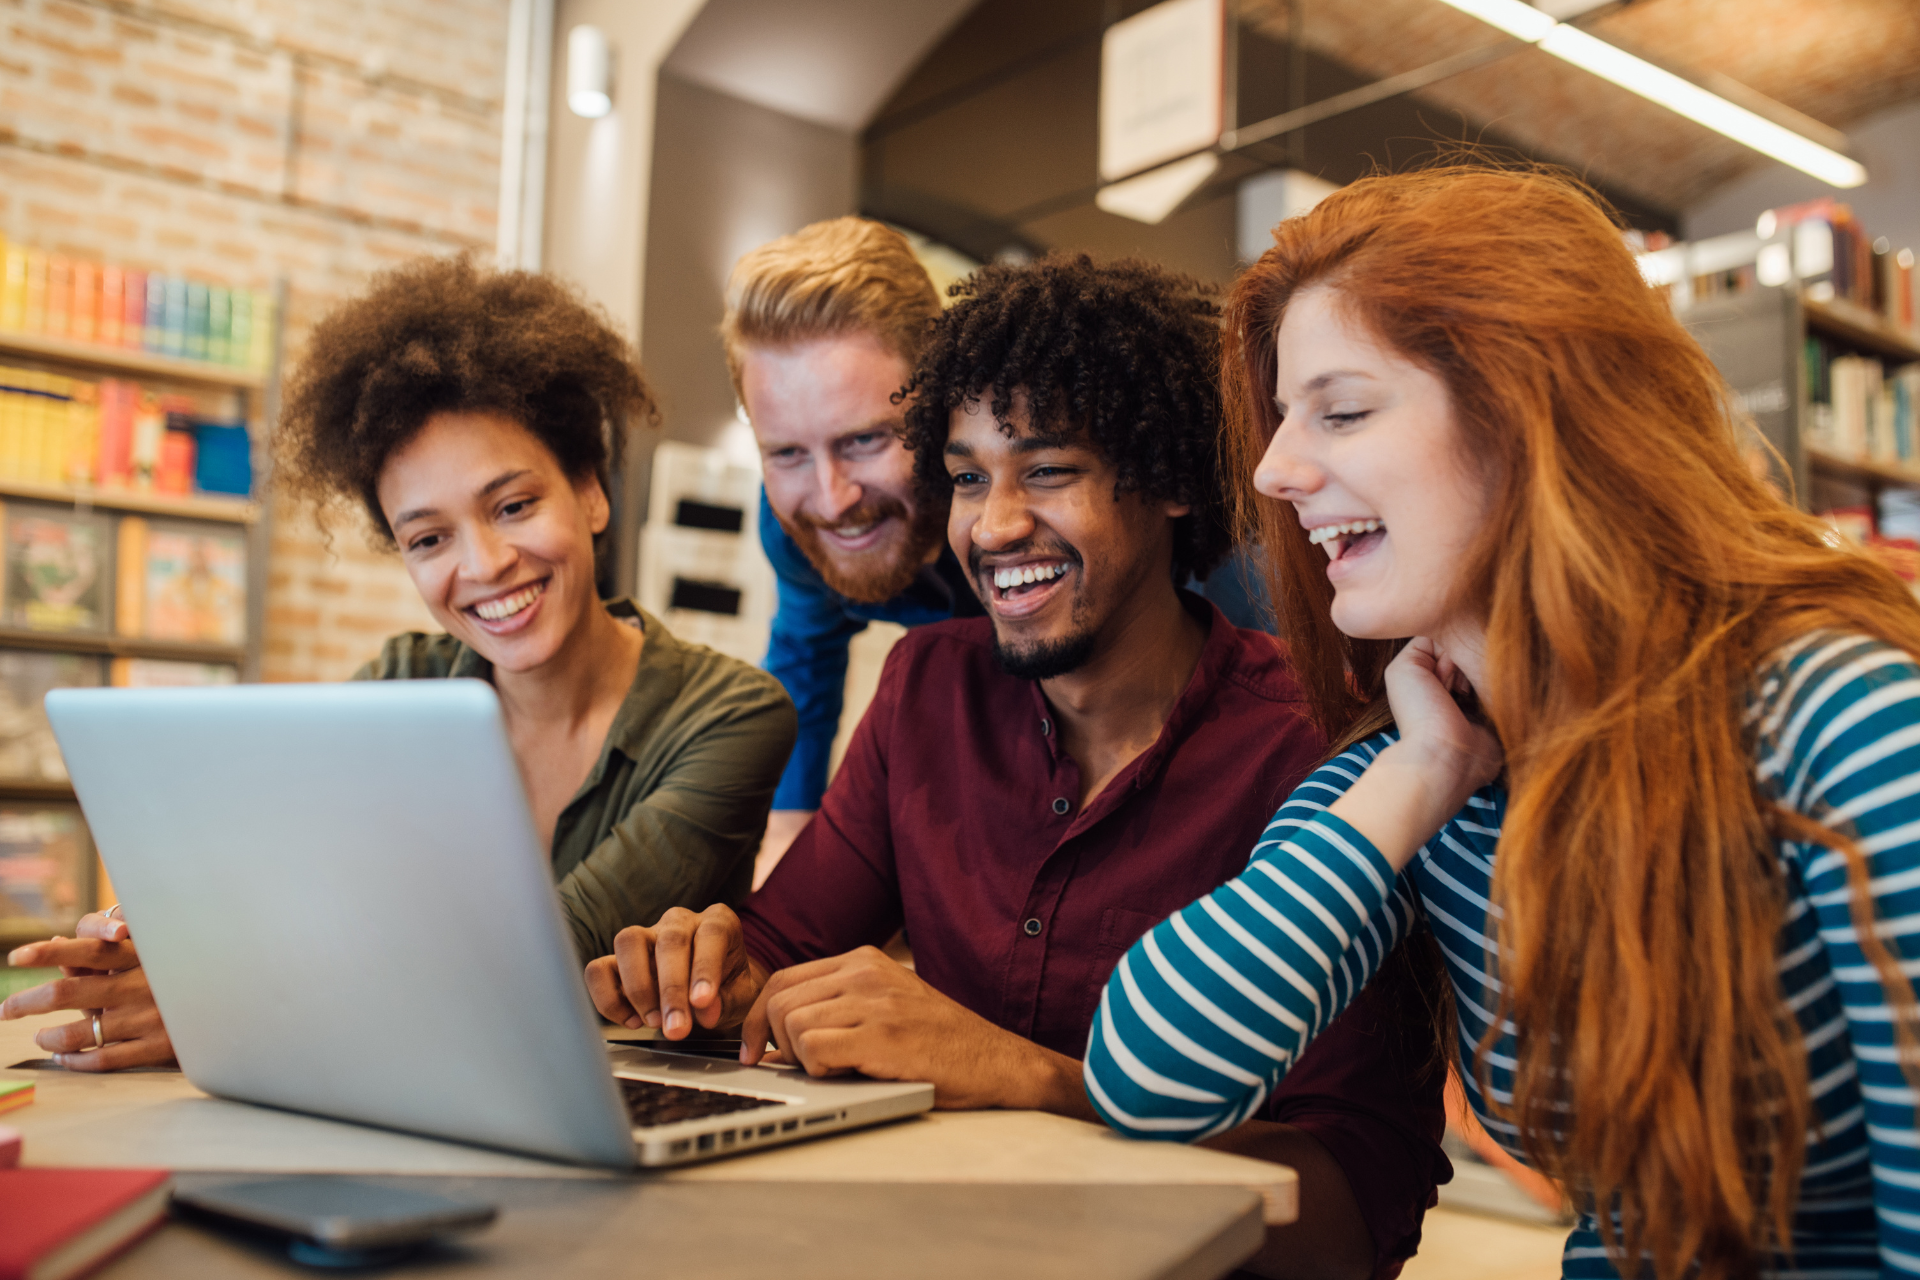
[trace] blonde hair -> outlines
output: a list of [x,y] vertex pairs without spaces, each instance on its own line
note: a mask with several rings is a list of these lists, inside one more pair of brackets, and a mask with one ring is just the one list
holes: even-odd
[[867,332],[912,368],[926,342],[929,324],[941,312],[938,293],[904,236],[872,220],[849,216],[816,223],[754,249],[741,258],[731,273],[726,292],[727,309],[720,328],[735,393],[740,395],[742,361],[747,346],[778,346],[847,332]]

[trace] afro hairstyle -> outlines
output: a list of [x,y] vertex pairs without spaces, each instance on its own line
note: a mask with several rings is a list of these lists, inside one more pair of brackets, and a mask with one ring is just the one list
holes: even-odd
[[656,405],[631,350],[603,314],[549,275],[481,268],[464,256],[417,261],[379,274],[366,291],[338,306],[317,325],[287,393],[275,440],[276,481],[289,496],[324,509],[343,498],[363,505],[379,543],[391,549],[394,537],[378,500],[378,482],[388,458],[439,413],[489,411],[518,422],[543,443],[573,481],[596,478],[607,493],[630,424],[657,421]]
[[1212,572],[1233,546],[1220,470],[1219,311],[1210,288],[1137,259],[1101,263],[1084,254],[1054,254],[1028,264],[989,264],[950,288],[954,303],[938,318],[909,388],[902,440],[915,457],[916,481],[930,501],[947,501],[952,488],[943,457],[953,410],[983,400],[1009,436],[1016,389],[1024,393],[1031,420],[1082,434],[1117,470],[1117,491],[1189,505],[1192,512],[1175,522],[1172,568],[1176,583]]

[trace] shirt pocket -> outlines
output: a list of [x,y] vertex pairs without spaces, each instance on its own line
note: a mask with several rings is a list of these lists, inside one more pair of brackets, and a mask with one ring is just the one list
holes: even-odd
[[1165,914],[1153,914],[1117,907],[1103,909],[1096,934],[1082,1006],[1087,1012],[1087,1020],[1090,1025],[1093,1014],[1118,962],[1136,942],[1164,918]]

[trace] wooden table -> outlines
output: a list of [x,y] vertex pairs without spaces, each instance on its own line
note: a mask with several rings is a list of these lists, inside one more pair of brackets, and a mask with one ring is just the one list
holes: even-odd
[[[169,1167],[182,1179],[317,1172],[408,1178],[411,1185],[491,1200],[503,1208],[496,1227],[415,1264],[441,1274],[598,1276],[645,1271],[682,1277],[795,1276],[1218,1277],[1259,1248],[1266,1223],[1288,1223],[1297,1213],[1296,1179],[1291,1169],[1195,1148],[1125,1141],[1096,1125],[1030,1112],[949,1112],[675,1170],[617,1174],[210,1098],[173,1071],[107,1075],[5,1070],[0,1078],[35,1080],[37,1101],[0,1119],[23,1133],[25,1165]],[[102,1275],[249,1277],[297,1272],[274,1252],[176,1222],[152,1236]],[[45,1055],[30,1043],[33,1029],[72,1015],[0,1023],[0,1065]]]

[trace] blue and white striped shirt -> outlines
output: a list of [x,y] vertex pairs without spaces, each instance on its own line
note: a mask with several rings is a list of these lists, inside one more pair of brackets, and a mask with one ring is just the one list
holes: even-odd
[[[1363,835],[1326,811],[1390,741],[1390,732],[1369,740],[1322,767],[1295,791],[1269,825],[1244,874],[1155,927],[1124,957],[1110,981],[1092,1030],[1085,1068],[1089,1096],[1109,1125],[1133,1137],[1189,1141],[1234,1127],[1253,1113],[1307,1044],[1351,999],[1401,937],[1414,927],[1431,928],[1444,955],[1456,998],[1463,1076],[1474,1109],[1493,1138],[1523,1160],[1515,1126],[1490,1114],[1472,1057],[1498,1005],[1498,981],[1487,972],[1489,894],[1507,795],[1496,784],[1477,792],[1398,875]],[[1845,860],[1821,845],[1779,845],[1788,897],[1778,965],[1782,990],[1802,1029],[1817,1125],[1809,1135],[1796,1220],[1793,1264],[1768,1273],[1802,1278],[1920,1276],[1920,1132],[1916,1132],[1915,1096],[1897,1064],[1889,1004],[1853,928]],[[1872,639],[1828,633],[1807,637],[1778,655],[1757,680],[1748,718],[1762,791],[1799,813],[1851,834],[1868,857],[1871,888],[1884,939],[1910,978],[1920,975],[1920,669],[1911,657]],[[1567,1243],[1562,1274],[1571,1277],[1614,1277],[1592,1220],[1583,1218]],[[1510,1022],[1486,1062],[1495,1099],[1509,1101],[1516,1050]]]

